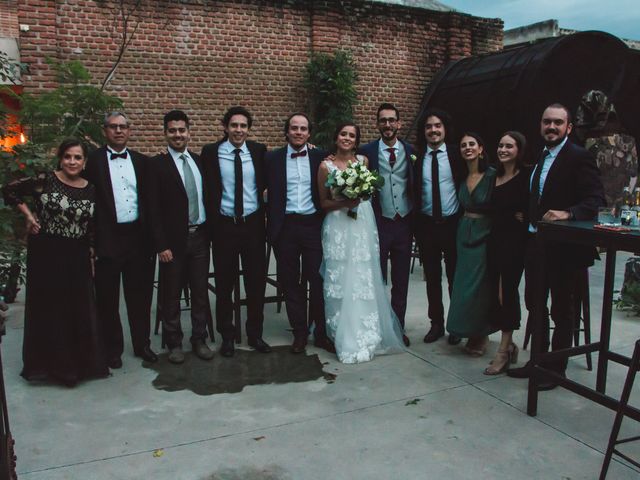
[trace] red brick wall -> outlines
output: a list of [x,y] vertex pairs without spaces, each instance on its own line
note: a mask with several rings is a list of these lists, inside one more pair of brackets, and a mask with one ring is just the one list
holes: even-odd
[[18,38],[19,28],[17,10],[17,6],[18,0],[0,0],[0,37]]
[[[336,48],[350,49],[357,64],[360,102],[356,107],[356,121],[362,125],[364,139],[375,137],[374,118],[377,105],[383,101],[393,101],[400,109],[406,130],[412,124],[427,83],[447,61],[463,56],[497,50],[502,47],[502,22],[455,13],[445,13],[355,0],[331,1],[194,0],[183,2],[143,0],[141,9],[130,17],[131,24],[141,20],[132,42],[107,89],[122,98],[134,127],[131,146],[150,153],[162,148],[162,115],[171,108],[185,109],[192,119],[192,146],[196,150],[222,134],[219,120],[228,106],[238,104],[248,107],[254,115],[253,138],[274,147],[283,143],[282,122],[290,112],[306,109],[307,93],[302,86],[304,67],[312,51],[334,52]],[[116,58],[122,24],[115,22],[116,0],[19,0],[19,22],[30,25],[30,32],[20,33],[22,60],[31,64],[31,72],[24,79],[27,90],[51,87],[50,73],[44,62],[45,55],[64,60],[77,59],[86,64],[97,84],[102,81]]]

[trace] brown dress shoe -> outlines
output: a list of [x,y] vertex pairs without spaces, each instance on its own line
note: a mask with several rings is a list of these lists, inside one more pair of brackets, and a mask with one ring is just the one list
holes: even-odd
[[290,352],[294,354],[297,354],[304,353],[306,348],[307,342],[305,338],[299,337],[300,338],[295,338],[290,348]]
[[204,340],[193,343],[193,351],[197,357],[203,360],[210,360],[214,357],[214,353],[207,345]]
[[169,362],[170,362],[174,364],[182,364],[185,360],[185,356],[183,352],[181,347],[177,347],[171,348],[168,357]]

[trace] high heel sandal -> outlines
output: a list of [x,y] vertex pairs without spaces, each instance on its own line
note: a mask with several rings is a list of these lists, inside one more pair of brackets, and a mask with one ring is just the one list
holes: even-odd
[[[519,352],[517,345],[512,343],[506,350],[497,350],[496,357],[484,371],[484,375],[498,375],[503,373],[509,368],[511,364],[516,364]],[[493,366],[500,363],[496,362],[498,356],[505,359],[505,361],[499,369]]]

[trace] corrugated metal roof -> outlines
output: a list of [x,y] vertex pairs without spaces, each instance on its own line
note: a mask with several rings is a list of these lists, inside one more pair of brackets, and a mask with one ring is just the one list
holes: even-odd
[[430,10],[447,12],[448,11],[456,11],[455,9],[444,4],[436,0],[368,0],[370,1],[382,3],[397,4]]

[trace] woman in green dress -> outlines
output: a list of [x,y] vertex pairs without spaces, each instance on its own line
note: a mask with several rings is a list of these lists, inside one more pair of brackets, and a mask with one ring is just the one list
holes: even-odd
[[490,166],[484,151],[484,143],[480,136],[474,133],[466,132],[460,142],[461,155],[468,167],[468,176],[459,188],[458,197],[461,206],[464,210],[464,214],[459,223],[456,242],[458,255],[450,304],[447,321],[447,330],[450,334],[469,339],[464,349],[471,355],[480,356],[485,353],[488,340],[488,335],[491,331],[489,316],[494,298],[487,266],[487,243],[491,226],[489,214],[492,190],[495,184],[496,170]]

